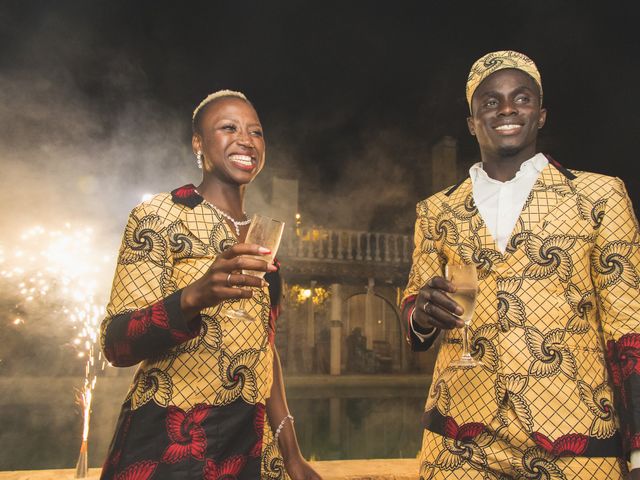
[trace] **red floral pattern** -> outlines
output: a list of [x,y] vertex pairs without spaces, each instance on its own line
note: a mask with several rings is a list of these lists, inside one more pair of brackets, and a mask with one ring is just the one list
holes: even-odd
[[444,425],[444,432],[445,436],[461,441],[468,441],[472,440],[487,429],[482,423],[472,422],[458,426],[457,422],[451,417],[446,417]]
[[634,374],[640,375],[640,334],[636,333],[632,333],[622,336],[617,343],[617,354],[623,381],[624,380]]
[[204,468],[203,475],[204,480],[233,480],[237,479],[237,475],[241,472],[246,462],[246,457],[240,456],[234,456],[217,463],[210,459],[206,459],[206,464]]
[[193,184],[188,184],[174,190],[172,193],[175,197],[183,199],[190,197],[196,194],[195,192],[196,188]]
[[127,328],[127,336],[131,338],[136,338],[146,333],[151,325],[164,329],[169,329],[169,318],[163,302],[158,302],[151,306],[151,307],[136,311],[132,313]]
[[579,434],[572,434],[564,435],[552,442],[548,437],[543,434],[538,432],[533,432],[532,437],[536,444],[549,453],[556,456],[570,456],[581,455],[586,451],[589,441],[589,437]]
[[200,404],[195,406],[187,412],[175,406],[169,406],[167,414],[167,431],[171,442],[165,451],[162,457],[162,461],[168,463],[177,463],[189,457],[193,457],[199,460],[203,460],[207,444],[206,434],[201,424],[204,420],[212,407],[204,404]]

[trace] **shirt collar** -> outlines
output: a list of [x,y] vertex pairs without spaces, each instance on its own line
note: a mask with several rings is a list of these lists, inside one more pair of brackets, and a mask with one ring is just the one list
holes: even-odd
[[483,167],[483,163],[479,162],[471,166],[469,170],[469,174],[473,184],[479,179],[487,182],[499,184],[504,184],[513,182],[523,175],[535,172],[539,173],[542,172],[549,162],[543,153],[537,153],[536,155],[522,163],[514,178],[505,182],[498,181],[489,177]]

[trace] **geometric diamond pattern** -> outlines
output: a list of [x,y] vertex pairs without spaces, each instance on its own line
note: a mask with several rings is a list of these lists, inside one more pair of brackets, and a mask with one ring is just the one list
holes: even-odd
[[[402,300],[415,296],[431,277],[442,276],[446,263],[473,263],[478,267],[479,292],[471,328],[473,357],[482,361],[489,344],[497,359],[472,369],[461,369],[448,366],[461,355],[461,330],[441,331],[440,349],[425,410],[438,409],[442,415],[452,416],[459,426],[473,421],[488,425],[504,414],[505,404],[528,436],[536,431],[552,441],[566,434],[589,435],[600,414],[583,392],[589,391],[613,399],[605,358],[604,346],[608,340],[617,340],[624,334],[640,331],[640,234],[625,187],[619,179],[585,172],[573,172],[577,177],[571,180],[550,163],[541,173],[524,206],[504,254],[500,252],[473,200],[472,187],[469,178],[447,196],[445,189],[418,204],[412,269]],[[422,454],[434,460],[444,444],[427,431]],[[626,413],[618,397],[616,418]],[[448,477],[442,472],[432,478],[460,478],[455,475]],[[449,397],[441,396],[444,384]]]
[[[487,479],[504,480],[521,480],[537,478],[569,479],[585,479],[606,480],[627,478],[628,471],[626,463],[615,457],[589,457],[571,456],[559,457],[547,455],[531,440],[519,446],[514,446],[513,436],[522,437],[522,434],[509,433],[506,428],[499,432],[491,432],[494,436],[489,444],[480,447],[472,441],[465,444],[481,450],[482,454],[475,457],[483,458],[481,462],[468,460],[463,453],[465,442],[457,443],[454,447],[441,436],[425,429],[419,461],[420,480],[483,480]],[[510,424],[509,429],[517,429],[516,425]],[[537,468],[530,468],[533,463]]]

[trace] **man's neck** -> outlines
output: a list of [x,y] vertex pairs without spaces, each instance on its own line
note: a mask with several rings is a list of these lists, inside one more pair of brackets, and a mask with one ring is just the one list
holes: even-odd
[[483,168],[489,177],[500,182],[505,182],[513,179],[523,163],[531,158],[536,154],[535,150],[531,150],[533,151],[521,152],[513,156],[504,156],[482,153]]

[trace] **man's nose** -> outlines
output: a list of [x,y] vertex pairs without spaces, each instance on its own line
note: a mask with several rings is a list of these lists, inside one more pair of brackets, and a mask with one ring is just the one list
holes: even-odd
[[500,103],[498,111],[498,115],[505,116],[514,115],[518,113],[517,105],[512,101],[508,100],[507,100]]

